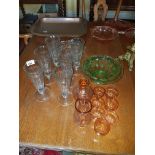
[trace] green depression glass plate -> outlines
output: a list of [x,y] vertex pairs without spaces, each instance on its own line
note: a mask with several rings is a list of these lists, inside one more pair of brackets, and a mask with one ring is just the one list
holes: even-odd
[[96,83],[101,84],[105,84],[112,83],[120,79],[123,74],[123,68],[119,61],[109,56],[103,55],[105,56],[92,56],[85,60],[83,64],[82,69],[84,73],[85,74],[92,80]]

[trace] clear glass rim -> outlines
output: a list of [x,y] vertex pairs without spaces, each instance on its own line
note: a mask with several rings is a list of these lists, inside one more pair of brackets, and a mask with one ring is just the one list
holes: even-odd
[[[44,44],[42,44],[40,45],[34,49],[34,55],[36,56],[41,54],[45,54],[48,55],[49,53],[47,46]],[[45,50],[41,52],[38,50],[41,50],[41,48]]]
[[[39,61],[34,59],[30,59],[32,60],[27,60],[24,65],[23,68],[24,71],[29,75],[42,74],[43,74],[43,70],[40,64],[39,65]],[[33,72],[28,71],[27,68],[28,67],[34,65],[36,65],[37,64],[39,68],[37,68],[39,69]],[[28,66],[28,62],[30,62],[30,61],[34,63],[29,65]]]
[[50,40],[55,38],[56,40],[60,41],[60,37],[57,35],[53,34],[49,34],[49,36],[44,39],[45,43],[46,43]]
[[82,38],[73,38],[69,40],[71,41],[69,42],[74,43],[74,41],[79,41],[84,45],[85,44],[85,40]]

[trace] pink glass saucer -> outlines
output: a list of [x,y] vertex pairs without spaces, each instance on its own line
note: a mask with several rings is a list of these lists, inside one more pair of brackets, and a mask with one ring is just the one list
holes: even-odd
[[118,33],[117,30],[111,27],[107,26],[95,26],[95,27],[91,29],[91,36],[96,39],[103,41],[106,40],[113,40],[117,38],[118,37]]

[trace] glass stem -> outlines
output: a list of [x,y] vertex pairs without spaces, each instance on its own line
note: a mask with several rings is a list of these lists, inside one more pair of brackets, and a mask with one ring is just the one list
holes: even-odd
[[44,91],[45,91],[44,87],[40,89],[38,89],[38,91],[40,95],[44,95]]

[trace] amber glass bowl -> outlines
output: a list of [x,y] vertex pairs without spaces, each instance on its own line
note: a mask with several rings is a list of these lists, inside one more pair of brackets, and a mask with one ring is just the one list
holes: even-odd
[[105,114],[105,118],[108,122],[111,126],[112,125],[116,123],[119,119],[119,118],[116,112],[114,111],[110,112],[108,112]]
[[114,111],[118,108],[119,104],[118,100],[115,98],[118,97],[119,93],[117,89],[113,87],[108,87],[106,90],[105,97],[105,101],[104,106],[105,104],[105,109],[109,111]]
[[106,91],[103,87],[99,86],[96,86],[93,90],[95,95],[99,98],[104,96],[104,95]]
[[102,118],[97,118],[94,124],[94,131],[95,131],[97,135],[107,135],[109,133],[110,129],[110,125],[106,119]]
[[109,111],[113,111],[117,110],[117,109],[119,105],[119,103],[116,98],[106,97],[105,102],[105,109]]
[[114,87],[107,87],[106,90],[106,92],[105,92],[108,97],[118,97],[119,93],[119,91]]

